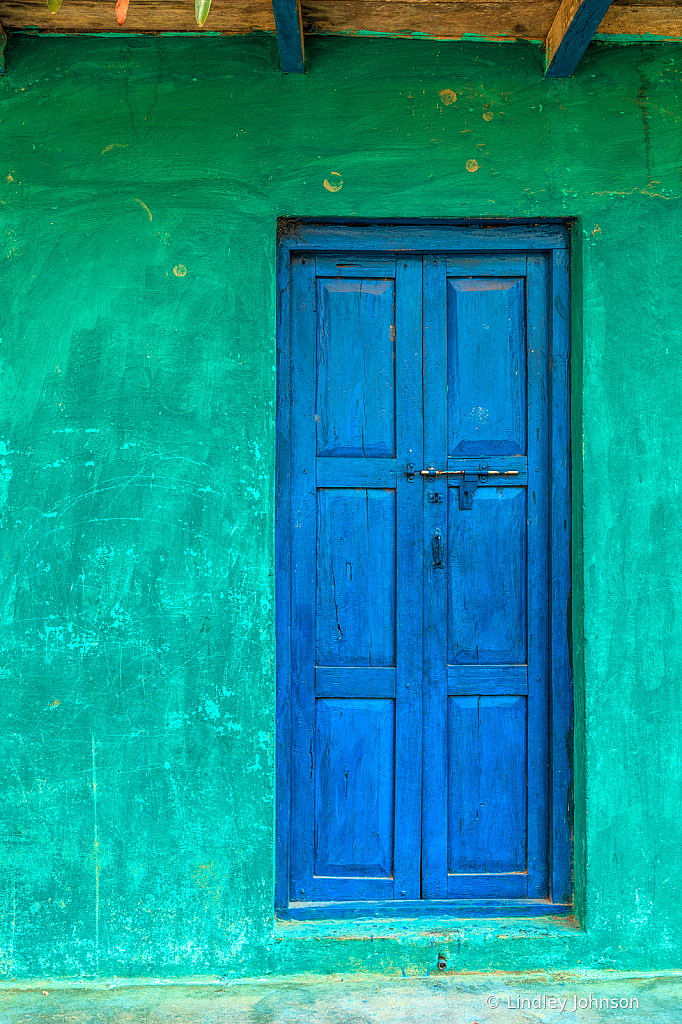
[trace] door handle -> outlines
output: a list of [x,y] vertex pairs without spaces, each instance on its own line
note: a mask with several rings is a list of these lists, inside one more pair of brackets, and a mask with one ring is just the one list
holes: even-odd
[[436,529],[433,536],[432,541],[433,568],[443,568],[443,539],[440,530]]

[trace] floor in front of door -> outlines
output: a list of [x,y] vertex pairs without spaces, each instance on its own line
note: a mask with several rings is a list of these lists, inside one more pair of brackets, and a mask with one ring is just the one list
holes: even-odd
[[124,1021],[128,1024],[297,1024],[453,1024],[506,1024],[532,1020],[534,1024],[558,1024],[569,1020],[583,1024],[607,1020],[617,1022],[646,1020],[648,1024],[679,1024],[682,1001],[682,972],[660,974],[612,972],[455,974],[445,971],[426,978],[390,978],[364,975],[341,978],[280,977],[275,980],[222,983],[215,980],[191,984],[155,982],[82,984],[26,982],[16,988],[0,990],[0,1019],[6,1024],[96,1024]]

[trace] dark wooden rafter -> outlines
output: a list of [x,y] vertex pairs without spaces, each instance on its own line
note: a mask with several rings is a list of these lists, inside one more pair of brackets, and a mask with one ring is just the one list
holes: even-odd
[[5,57],[7,42],[7,36],[2,25],[0,23],[0,75],[4,75],[6,70]]
[[301,73],[305,71],[304,60],[304,50],[303,31],[300,0],[272,0],[273,11],[275,20],[280,56],[281,70],[286,73]]
[[546,43],[546,78],[564,78],[572,76],[582,56],[611,4],[611,0],[562,0],[549,32]]

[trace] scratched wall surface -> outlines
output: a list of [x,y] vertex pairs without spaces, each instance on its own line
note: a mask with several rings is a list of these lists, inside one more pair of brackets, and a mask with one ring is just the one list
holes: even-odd
[[682,636],[679,465],[682,454],[682,180],[682,52],[672,46],[592,47],[573,81],[542,81],[540,52],[531,46],[378,40],[310,40],[308,75],[282,77],[272,38],[13,38],[0,91],[0,367],[1,510],[0,967],[3,976],[179,975],[363,970],[420,972],[434,965],[433,943],[414,926],[273,926],[275,232],[277,216],[579,217],[574,260],[574,473],[577,484],[575,562],[576,619],[576,888],[584,929],[554,930],[546,924],[461,923],[438,940],[455,968],[602,966],[637,968],[679,966],[682,948],[679,878]]

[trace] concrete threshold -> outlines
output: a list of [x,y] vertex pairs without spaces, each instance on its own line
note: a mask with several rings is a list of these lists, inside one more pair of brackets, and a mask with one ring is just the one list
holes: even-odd
[[45,981],[5,982],[0,990],[0,1021],[4,1024],[174,1024],[384,1024],[540,1024],[572,1024],[601,1021],[658,1024],[682,1024],[682,972],[648,973],[586,971],[558,973],[535,972],[470,974],[443,973],[424,977],[391,978],[384,976],[352,975],[344,977],[294,976],[233,981],[205,978],[177,982],[160,979],[112,979],[94,982]]

